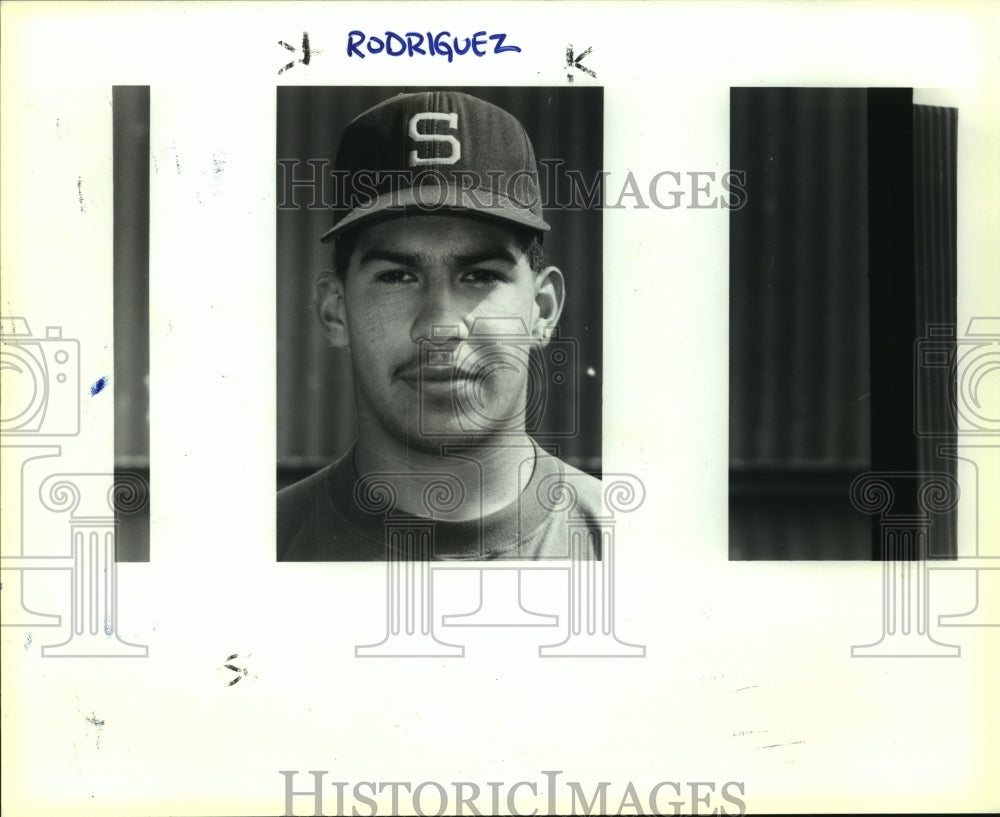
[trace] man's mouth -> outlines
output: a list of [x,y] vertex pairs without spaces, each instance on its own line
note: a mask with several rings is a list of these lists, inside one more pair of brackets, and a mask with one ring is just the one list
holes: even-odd
[[423,366],[413,366],[403,369],[399,376],[400,379],[409,384],[416,386],[422,383],[438,386],[445,384],[456,384],[471,380],[473,376],[464,370],[445,365],[425,365]]

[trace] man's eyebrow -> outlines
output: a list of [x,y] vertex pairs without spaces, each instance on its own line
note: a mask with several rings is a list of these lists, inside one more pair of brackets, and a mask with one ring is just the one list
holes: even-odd
[[453,261],[462,266],[471,266],[486,262],[497,261],[514,266],[518,263],[518,259],[507,248],[492,248],[485,251],[462,254],[458,254],[454,256]]
[[[365,250],[359,260],[359,267],[373,261],[382,261],[410,268],[423,268],[431,265],[433,259],[428,254],[399,251],[375,247]],[[486,262],[496,261],[515,266],[519,261],[511,251],[505,248],[491,248],[481,251],[450,255],[445,259],[448,263],[460,266],[470,266]]]
[[359,266],[363,266],[367,263],[374,261],[383,261],[406,267],[420,267],[424,265],[426,257],[421,254],[395,251],[374,247],[368,249],[364,252],[359,260]]

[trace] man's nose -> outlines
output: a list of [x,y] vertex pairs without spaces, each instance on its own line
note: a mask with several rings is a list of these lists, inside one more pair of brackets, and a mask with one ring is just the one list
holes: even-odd
[[452,295],[446,287],[432,286],[424,294],[419,312],[415,319],[411,328],[411,339],[415,344],[422,341],[445,342],[462,340],[468,337],[468,329],[466,325],[466,315],[459,300]]

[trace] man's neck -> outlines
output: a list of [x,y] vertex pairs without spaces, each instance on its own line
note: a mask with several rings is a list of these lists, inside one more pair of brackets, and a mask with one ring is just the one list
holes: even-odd
[[530,437],[524,434],[499,437],[493,440],[453,446],[443,446],[441,453],[418,451],[394,441],[374,441],[362,436],[355,447],[354,464],[360,476],[378,475],[393,486],[397,499],[396,506],[400,511],[452,521],[461,521],[485,516],[514,503],[535,468],[536,448]]

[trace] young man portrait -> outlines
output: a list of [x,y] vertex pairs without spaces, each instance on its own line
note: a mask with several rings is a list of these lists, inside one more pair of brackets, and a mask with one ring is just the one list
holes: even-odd
[[[356,438],[335,461],[279,491],[277,502],[277,557],[279,561],[368,561],[385,559],[409,541],[400,529],[429,530],[430,550],[403,554],[403,558],[464,559],[542,559],[571,557],[574,547],[600,558],[600,536],[587,536],[588,520],[602,516],[601,482],[557,455],[582,431],[579,422],[579,344],[559,332],[571,278],[546,260],[548,224],[535,154],[525,126],[506,109],[471,94],[443,89],[393,95],[362,112],[342,131],[331,173],[333,224],[319,239],[332,250],[332,267],[314,276],[313,313],[329,352],[349,356]],[[566,422],[544,422],[561,411]]]

